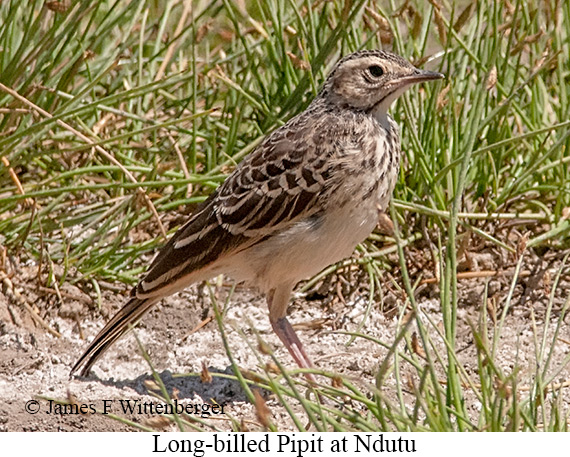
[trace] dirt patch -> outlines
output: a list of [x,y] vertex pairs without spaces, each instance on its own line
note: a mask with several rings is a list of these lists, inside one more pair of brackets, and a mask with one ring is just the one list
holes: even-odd
[[[14,281],[14,286],[60,337],[52,335],[31,318],[30,312],[17,305],[8,290],[0,298],[0,429],[8,431],[121,431],[135,428],[100,414],[58,414],[48,399],[72,399],[75,404],[91,405],[100,412],[106,400],[111,401],[111,412],[143,426],[172,427],[156,422],[156,415],[146,411],[124,412],[120,401],[154,402],[152,377],[133,336],[129,335],[114,345],[96,365],[88,378],[70,378],[68,372],[87,345],[81,334],[89,341],[124,301],[124,293],[106,292],[101,310],[80,298],[80,290],[67,289],[62,303],[56,295],[35,292],[28,281]],[[570,375],[567,360],[570,349],[567,318],[554,339],[558,318],[570,291],[568,271],[559,277],[560,260],[548,262],[535,262],[522,268],[530,273],[521,276],[513,288],[510,276],[461,280],[459,292],[457,355],[466,372],[476,378],[478,368],[472,326],[480,320],[483,297],[487,296],[486,311],[488,329],[498,328],[506,301],[510,295],[511,305],[504,318],[496,358],[498,364],[507,374],[517,370],[522,383],[536,374],[537,339],[555,340],[551,364],[555,382],[566,383]],[[183,404],[224,406],[224,415],[205,417],[219,430],[232,430],[231,417],[246,424],[251,431],[260,429],[254,410],[237,383],[215,377],[211,383],[203,383],[199,376],[203,363],[211,372],[232,373],[217,324],[212,320],[197,331],[192,331],[212,315],[208,290],[195,286],[182,293],[166,299],[141,322],[136,333],[169,391]],[[379,365],[387,349],[360,337],[347,347],[349,336],[338,334],[335,330],[356,331],[367,313],[362,333],[391,344],[396,331],[402,297],[386,278],[381,307],[378,301],[369,309],[365,290],[352,287],[349,299],[341,300],[343,289],[350,281],[321,286],[333,292],[323,296],[315,289],[308,297],[316,300],[299,299],[291,306],[290,317],[314,362],[321,368],[347,375],[361,385],[373,384]],[[286,366],[294,367],[294,363],[271,330],[263,297],[239,287],[231,298],[225,321],[228,342],[239,367],[256,372],[260,370],[256,354],[257,332],[269,343]],[[436,284],[427,284],[419,289],[418,299],[421,309],[433,322],[433,338],[444,353],[443,344],[436,331],[442,320]],[[296,430],[290,417],[272,395],[265,396],[279,430]],[[30,399],[39,402],[39,412],[31,415],[25,408]],[[229,287],[214,288],[221,304],[226,300]],[[476,416],[478,403],[466,392],[469,408]],[[564,391],[563,402],[566,412],[570,401]],[[193,373],[193,376],[177,377],[172,373]],[[552,300],[552,311],[547,315],[548,305]]]

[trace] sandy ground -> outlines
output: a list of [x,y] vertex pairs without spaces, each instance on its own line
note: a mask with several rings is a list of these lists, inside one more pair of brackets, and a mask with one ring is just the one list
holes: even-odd
[[[165,430],[174,429],[146,411],[123,412],[121,400],[154,401],[150,371],[132,334],[123,338],[97,363],[88,378],[69,378],[71,367],[103,324],[124,302],[124,294],[106,291],[100,311],[81,290],[71,286],[62,287],[62,301],[53,293],[36,291],[32,280],[12,278],[11,285],[61,337],[54,336],[32,320],[29,311],[22,308],[5,282],[0,298],[0,429],[6,431],[122,431],[135,429],[106,415],[88,413],[91,407],[102,410],[106,399],[110,412],[139,424]],[[137,328],[137,334],[170,393],[186,404],[218,404],[224,406],[224,414],[216,414],[207,419],[220,430],[232,430],[230,417],[242,422],[251,430],[261,430],[252,406],[237,383],[218,378],[203,384],[199,376],[173,377],[173,373],[200,373],[203,364],[213,372],[232,372],[217,325],[213,320],[194,332],[195,327],[213,315],[207,290],[196,285],[183,293],[169,298],[151,312]],[[355,331],[363,319],[367,304],[365,290],[356,288],[344,303],[340,298],[343,288],[334,281],[324,286],[330,293],[295,300],[289,314],[310,356],[319,367],[349,376],[361,385],[371,384],[387,350],[370,341],[359,339],[347,347],[348,336],[339,334],[335,330]],[[530,274],[521,278],[513,292],[513,305],[506,316],[497,356],[500,367],[508,374],[517,367],[522,384],[528,384],[536,369],[536,337],[540,339],[546,330],[549,342],[570,289],[568,270],[552,288],[560,264],[540,262],[540,267],[526,267]],[[257,332],[268,342],[285,365],[292,368],[294,363],[271,330],[263,298],[254,292],[239,287],[231,298],[225,321],[228,341],[239,367],[260,372],[256,351]],[[477,323],[486,280],[498,314],[510,289],[510,277],[461,281],[458,320],[458,357],[469,375],[477,372],[476,352],[469,321]],[[375,302],[361,332],[390,344],[394,340],[400,303],[397,291],[386,277],[383,309]],[[566,317],[554,346],[552,372],[560,370],[553,382],[564,384],[570,379],[570,368],[566,366],[570,345],[568,322]],[[425,285],[418,297],[420,307],[438,328],[442,320],[437,285]],[[273,395],[267,394],[266,400],[274,422],[283,431],[295,429],[291,419]],[[85,405],[88,414],[68,414],[47,399],[72,399],[76,405]],[[550,297],[553,301],[553,312],[547,324],[544,319]],[[476,416],[479,405],[467,395],[470,410]],[[227,296],[228,286],[216,290],[222,303]],[[564,389],[563,404],[567,415],[570,400]],[[436,330],[432,328],[434,340],[439,341]],[[489,317],[488,327],[495,325]]]

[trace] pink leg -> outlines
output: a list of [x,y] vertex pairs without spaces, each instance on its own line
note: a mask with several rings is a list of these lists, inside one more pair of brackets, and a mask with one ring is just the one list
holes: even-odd
[[[303,346],[291,325],[285,317],[281,317],[275,321],[271,320],[272,327],[274,331],[281,340],[292,356],[300,368],[312,368],[313,365],[310,359],[305,352]],[[316,381],[314,377],[311,373],[304,373],[305,378],[310,382],[316,385]]]
[[[273,330],[283,343],[300,368],[312,368],[313,364],[305,352],[302,344],[291,325],[286,318],[286,312],[292,287],[291,285],[282,285],[284,286],[272,290],[267,293],[267,298],[270,320]],[[310,373],[305,373],[304,376],[311,384],[317,384],[314,376]]]

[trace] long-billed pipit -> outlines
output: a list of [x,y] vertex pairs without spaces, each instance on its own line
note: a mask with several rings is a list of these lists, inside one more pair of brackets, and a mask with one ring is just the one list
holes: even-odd
[[356,246],[370,234],[377,223],[379,211],[387,207],[399,171],[400,143],[398,127],[387,111],[396,98],[413,84],[443,78],[442,74],[418,69],[402,58],[389,52],[373,50],[353,53],[340,60],[327,78],[320,92],[307,109],[267,136],[264,140],[206,200],[160,251],[122,309],[102,329],[72,369],[72,373],[83,367],[81,373],[85,375],[104,352],[161,299],[193,284],[223,274],[258,287],[266,296],[272,328],[301,368],[310,368],[312,364],[286,316],[290,296],[296,283],[351,255]]

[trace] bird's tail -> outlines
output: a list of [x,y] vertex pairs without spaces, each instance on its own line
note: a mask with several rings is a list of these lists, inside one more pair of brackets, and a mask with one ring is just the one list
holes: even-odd
[[86,350],[73,367],[70,373],[71,376],[82,367],[80,374],[84,376],[88,375],[93,364],[102,356],[104,352],[140,320],[145,313],[159,300],[155,298],[140,299],[132,296],[119,312],[116,313],[113,317],[97,335]]

